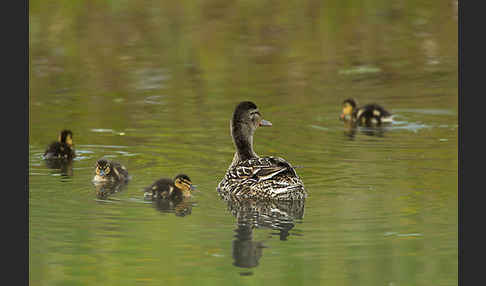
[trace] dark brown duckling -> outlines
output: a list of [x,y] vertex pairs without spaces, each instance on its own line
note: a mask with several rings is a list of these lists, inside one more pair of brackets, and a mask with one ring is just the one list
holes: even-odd
[[70,160],[75,157],[75,153],[73,143],[73,134],[71,130],[65,129],[59,134],[58,141],[52,142],[47,148],[43,156],[46,159],[66,159]]
[[194,188],[191,180],[187,175],[183,174],[178,174],[174,179],[164,178],[158,180],[144,190],[146,198],[157,199],[177,200],[178,201],[191,197],[191,192]]
[[392,122],[392,114],[379,105],[374,103],[365,105],[361,107],[357,107],[357,102],[354,98],[350,98],[343,101],[342,106],[342,112],[339,119],[346,121],[350,121],[359,125],[371,126],[376,125],[380,125],[383,123],[388,123]]
[[103,158],[96,161],[95,171],[95,175],[92,181],[96,183],[109,182],[127,182],[130,178],[127,170],[124,166],[117,162],[113,161]]

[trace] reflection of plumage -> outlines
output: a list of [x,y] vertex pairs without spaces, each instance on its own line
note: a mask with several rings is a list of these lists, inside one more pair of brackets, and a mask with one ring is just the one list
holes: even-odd
[[111,195],[115,193],[120,192],[127,186],[126,182],[108,182],[96,183],[95,181],[96,194],[97,198],[102,199],[106,199]]
[[232,247],[233,251],[232,254],[234,261],[233,265],[238,267],[249,268],[257,266],[258,262],[262,255],[262,249],[265,247],[262,242],[257,241],[253,241],[252,233],[253,233],[252,227],[248,225],[238,225],[238,228],[234,231],[236,232]]
[[343,101],[343,106],[342,113],[340,117],[343,120],[347,121],[351,121],[357,124],[362,125],[369,126],[378,125],[392,121],[392,114],[379,105],[374,103],[365,105],[358,108],[356,100],[350,98]]
[[290,231],[295,225],[295,220],[303,218],[304,212],[304,200],[278,201],[244,199],[240,200],[236,199],[226,200],[228,209],[236,219],[237,228],[235,231],[235,239],[232,245],[232,254],[235,266],[240,267],[249,268],[257,266],[259,260],[263,254],[264,243],[261,241],[253,241],[253,229],[266,228],[278,231],[271,235],[278,235],[279,239],[283,241],[287,240]]
[[190,215],[192,212],[192,202],[188,199],[175,200],[161,199],[157,199],[153,201],[153,205],[156,209],[162,213],[173,213],[177,216],[184,217],[182,216]]
[[251,225],[258,228],[263,227],[282,230],[288,232],[292,227],[293,229],[295,219],[302,219],[304,215],[304,209],[305,201],[303,200],[281,201],[271,200],[234,199],[226,200],[228,209],[237,220],[237,224],[244,224]]
[[124,182],[130,179],[127,169],[122,165],[120,163],[102,158],[96,162],[95,171],[95,175],[93,179],[94,182]]
[[387,126],[382,125],[370,127],[368,126],[357,126],[358,124],[351,121],[344,121],[344,132],[347,137],[353,141],[355,137],[358,132],[365,135],[370,136],[383,137],[385,133],[387,130]]
[[47,167],[51,169],[57,169],[56,172],[63,176],[73,176],[73,160],[59,159],[46,159],[45,162]]
[[59,136],[58,141],[52,142],[47,148],[43,156],[46,159],[67,159],[69,160],[75,157],[75,153],[73,145],[73,141],[72,139],[73,135],[71,131],[66,129],[67,130],[62,130]]
[[241,102],[235,109],[231,123],[231,132],[237,152],[235,153],[234,158],[223,179],[219,184],[217,189],[220,194],[225,198],[235,197],[248,199],[252,198],[261,199],[287,200],[302,199],[307,196],[303,183],[290,163],[281,158],[275,157],[260,157],[254,152],[252,144],[254,131],[260,126],[271,126],[271,123],[263,119],[256,105],[251,102]]

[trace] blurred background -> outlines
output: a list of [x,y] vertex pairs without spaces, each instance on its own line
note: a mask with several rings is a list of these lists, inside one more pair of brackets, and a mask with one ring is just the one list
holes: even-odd
[[[192,285],[197,282],[203,285],[281,285],[312,284],[343,285],[457,285],[457,250],[458,2],[450,0],[233,1],[32,0],[29,5],[29,285]],[[228,128],[234,107],[242,100],[253,100],[273,126],[255,132],[255,151],[261,155],[281,156],[296,166],[309,194],[304,206],[258,206],[256,215],[249,206],[229,205],[219,199],[216,188],[233,156],[234,150]],[[173,208],[143,201],[142,189],[161,177],[172,177],[183,171],[199,186],[191,204]],[[338,119],[343,99],[354,97],[361,104],[376,102],[395,114],[393,126],[378,130],[347,130]],[[91,182],[95,161],[103,156],[123,163],[134,178],[128,185],[100,198]],[[41,155],[64,127],[73,130],[77,156],[71,165],[60,168],[46,165]],[[278,210],[286,216],[277,216],[270,210]]]

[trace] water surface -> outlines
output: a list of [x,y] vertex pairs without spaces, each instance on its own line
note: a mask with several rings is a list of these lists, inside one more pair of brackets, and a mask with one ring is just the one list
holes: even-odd
[[[457,145],[458,123],[457,100],[457,8],[454,1],[372,1],[300,2],[250,1],[242,2],[206,1],[190,4],[121,1],[91,2],[30,1],[29,262],[29,285],[288,285],[458,285]],[[310,196],[303,204],[228,203],[220,199],[215,189],[232,159],[234,151],[229,132],[229,120],[238,101],[253,100],[273,126],[255,131],[255,149],[258,154],[284,157],[296,167]],[[350,131],[338,119],[342,100],[353,96],[361,103],[378,102],[395,114],[393,126],[380,129],[359,128]],[[198,189],[191,201],[175,205],[144,201],[142,189],[161,177],[172,177],[181,172],[188,174]],[[123,163],[133,178],[126,186],[113,189],[98,189],[91,183],[95,161],[103,156]],[[41,158],[45,148],[63,127],[73,130],[77,156],[70,166],[50,166]]]

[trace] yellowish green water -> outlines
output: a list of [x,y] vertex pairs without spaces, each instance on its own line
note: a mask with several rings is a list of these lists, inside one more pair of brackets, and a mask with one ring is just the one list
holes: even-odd
[[[455,1],[196,1],[52,1],[30,1],[29,204],[29,285],[279,285],[458,285],[458,126],[457,7]],[[303,205],[265,205],[257,204],[229,205],[220,199],[215,189],[232,159],[234,151],[229,132],[229,120],[238,101],[253,100],[273,126],[255,131],[255,149],[258,154],[284,157],[295,166],[310,195]],[[351,134],[338,119],[342,100],[354,96],[361,104],[377,102],[395,114],[393,126],[378,130],[359,129]],[[161,177],[171,177],[182,172],[188,174],[198,189],[190,203],[173,208],[143,200],[142,189]],[[100,198],[92,181],[95,161],[103,156],[123,163],[133,177],[127,186]],[[63,127],[73,130],[77,157],[66,170],[51,168],[42,160],[43,151]]]

